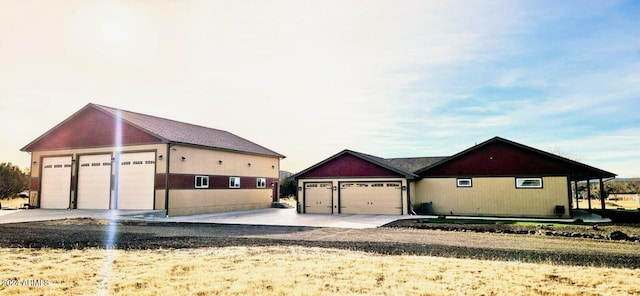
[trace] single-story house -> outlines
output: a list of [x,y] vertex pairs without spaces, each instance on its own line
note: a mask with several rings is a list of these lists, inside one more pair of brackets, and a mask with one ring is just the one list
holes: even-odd
[[183,215],[214,212],[268,208],[277,198],[281,154],[273,151],[229,132],[94,104],[89,104],[21,149],[31,153],[30,204],[36,207],[51,209],[114,209],[165,210],[168,215]]
[[573,191],[571,183],[586,180],[615,178],[615,174],[575,161],[501,138],[495,137],[449,157],[383,158],[349,150],[342,151],[294,175],[298,185],[298,212],[303,213],[350,214],[389,214],[404,215],[418,212],[435,215],[495,216],[516,217],[571,217]]

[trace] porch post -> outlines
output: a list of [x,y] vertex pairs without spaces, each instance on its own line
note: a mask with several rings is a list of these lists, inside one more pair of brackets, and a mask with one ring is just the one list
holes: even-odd
[[576,180],[574,180],[575,200],[576,198],[576,209],[579,209],[579,198],[578,185],[578,181]]
[[589,210],[592,210],[591,200],[590,198],[591,194],[590,185],[590,180],[587,180],[587,184],[588,206]]
[[605,196],[604,183],[602,178],[599,179],[600,189],[600,193],[601,207],[603,214],[605,210]]

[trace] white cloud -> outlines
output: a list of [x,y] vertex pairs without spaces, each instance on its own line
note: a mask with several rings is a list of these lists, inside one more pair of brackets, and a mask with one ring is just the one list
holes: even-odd
[[[517,2],[331,1],[214,2],[206,1],[132,2],[41,2],[36,5],[17,3],[0,14],[0,84],[1,114],[28,109],[29,122],[19,129],[2,132],[21,145],[0,142],[3,156],[15,151],[87,103],[92,102],[227,130],[287,155],[282,168],[297,171],[345,148],[386,156],[449,155],[497,135],[528,143],[553,142],[558,136],[549,131],[585,129],[581,120],[571,117],[577,113],[598,118],[620,114],[616,104],[635,104],[639,92],[638,56],[619,54],[638,51],[637,30],[619,30],[637,22],[621,16],[609,16],[617,4],[592,4],[560,3]],[[592,19],[605,20],[592,34],[574,23]],[[633,157],[626,145],[615,153]],[[561,133],[561,138],[578,138]]]

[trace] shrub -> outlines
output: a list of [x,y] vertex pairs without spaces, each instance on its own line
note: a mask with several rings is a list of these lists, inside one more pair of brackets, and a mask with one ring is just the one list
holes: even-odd
[[0,163],[0,199],[8,198],[13,197],[22,191],[28,189],[28,177],[26,173],[21,170],[16,166],[10,163]]

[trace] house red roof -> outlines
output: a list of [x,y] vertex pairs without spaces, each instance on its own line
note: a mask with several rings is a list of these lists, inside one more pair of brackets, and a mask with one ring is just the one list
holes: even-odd
[[123,144],[162,143],[180,143],[233,151],[284,158],[285,156],[226,131],[172,120],[90,103],[67,119],[21,149],[23,151],[31,151],[52,149],[90,147],[113,145],[113,139],[115,135],[115,122],[121,121]]
[[351,177],[402,175],[409,179],[417,179],[427,177],[475,176],[531,176],[566,175],[572,180],[580,180],[604,178],[614,178],[616,174],[550,153],[498,137],[495,137],[449,157],[383,158],[349,150],[345,150],[317,164],[294,175],[294,178],[350,176]]
[[417,176],[411,172],[407,171],[402,167],[386,159],[371,155],[346,149],[340,152],[319,163],[292,176],[295,180],[301,177],[315,177],[338,176],[346,177],[397,176],[403,176],[411,180]]

